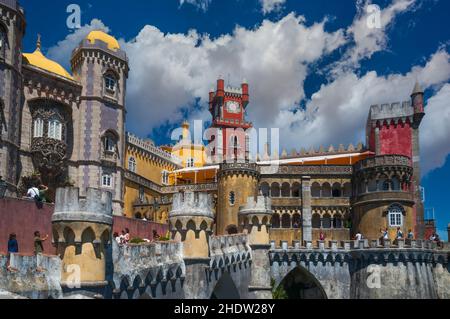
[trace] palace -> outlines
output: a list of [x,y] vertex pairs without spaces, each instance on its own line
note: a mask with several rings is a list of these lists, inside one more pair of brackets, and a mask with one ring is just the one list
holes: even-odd
[[[424,93],[417,82],[407,101],[367,106],[366,143],[295,150],[269,155],[269,144],[261,154],[251,152],[253,124],[246,119],[246,109],[252,107],[250,85],[245,81],[237,88],[227,86],[221,77],[209,94],[209,108],[212,118],[207,141],[192,139],[189,122],[182,123],[177,144],[159,146],[149,139],[139,137],[125,131],[126,110],[134,106],[125,104],[127,78],[130,71],[127,56],[116,39],[101,31],[92,31],[72,50],[70,72],[42,52],[40,35],[33,53],[21,53],[26,24],[24,12],[16,0],[0,0],[0,227],[3,234],[16,231],[22,250],[9,256],[0,254],[0,298],[120,298],[124,299],[155,298],[252,298],[269,299],[281,293],[290,298],[450,298],[449,245],[437,247],[436,243],[423,240],[433,228],[433,223],[425,222],[420,183],[419,128],[424,115]],[[53,235],[45,247],[46,254],[30,255],[34,229],[41,229]],[[39,183],[48,185],[47,204],[38,205],[33,201],[23,199],[27,189]],[[365,283],[373,265],[380,265],[382,288],[372,289]],[[118,244],[112,235],[130,227],[134,244]],[[397,239],[398,227],[406,234],[414,232],[414,238]],[[153,239],[158,232],[168,236],[147,244],[143,238]],[[73,270],[79,270],[78,286],[72,286]],[[389,239],[379,240],[382,228],[388,230]],[[364,234],[364,240],[352,240],[358,232]],[[391,278],[410,278],[400,282]],[[0,247],[6,247],[2,237]]]

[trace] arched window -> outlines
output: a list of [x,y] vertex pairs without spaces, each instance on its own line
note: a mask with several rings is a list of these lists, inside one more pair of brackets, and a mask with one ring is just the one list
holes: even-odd
[[328,198],[332,197],[332,189],[330,184],[328,183],[324,183],[322,186],[322,190],[321,197]]
[[343,196],[346,197],[351,197],[352,195],[352,187],[351,183],[345,183],[344,186]]
[[291,228],[291,216],[288,214],[286,213],[282,215],[282,219],[281,224],[282,222],[282,228]]
[[5,59],[6,57],[6,51],[8,43],[8,40],[7,33],[4,27],[0,25],[0,59]]
[[58,140],[62,140],[62,124],[59,120],[55,119],[50,119],[48,123],[48,137],[52,139]]
[[272,219],[272,228],[280,228],[280,216],[277,214],[273,214]]
[[162,184],[164,185],[168,185],[169,183],[169,172],[165,170],[163,171],[162,172]]
[[296,182],[292,186],[292,197],[301,197],[300,192],[300,184]]
[[269,184],[264,182],[260,185],[260,189],[263,196],[268,197],[269,197],[270,193],[270,189]]
[[332,228],[331,227],[331,217],[328,213],[324,215],[322,221],[322,227],[326,229]]
[[390,187],[390,185],[387,176],[384,175],[380,177],[378,181],[378,191],[388,191]]
[[40,118],[36,118],[33,123],[33,137],[36,138],[43,137],[44,131],[44,121]]
[[137,169],[136,161],[134,157],[130,157],[128,163],[128,168],[131,172],[136,173],[136,167]]
[[289,183],[284,183],[282,184],[281,195],[283,197],[289,197],[291,196],[290,185]]
[[320,193],[321,195],[321,187],[319,183],[316,182],[312,184],[311,191],[311,196],[315,198],[317,198],[321,196]]
[[321,218],[319,214],[314,214],[312,217],[312,228],[316,228],[315,229],[321,228]]
[[334,217],[333,223],[333,227],[337,229],[339,229],[343,227],[343,225],[342,218],[340,214],[336,214]]
[[115,75],[111,73],[107,73],[104,77],[104,81],[106,93],[113,94],[115,94],[117,90],[117,80]]
[[392,177],[391,182],[392,190],[395,191],[399,191],[401,190],[401,186],[399,178],[397,176],[393,176],[395,177]]
[[292,220],[293,228],[297,229],[301,227],[302,225],[301,217],[300,214],[296,213],[295,213],[292,218]]
[[332,197],[337,198],[342,196],[342,192],[341,185],[338,183],[334,183],[332,189]]
[[108,134],[104,136],[104,149],[106,152],[110,152],[113,153],[116,151],[116,147],[117,143],[116,139],[112,134]]
[[271,187],[271,197],[280,197],[280,187],[278,183],[273,183]]
[[111,188],[112,186],[112,178],[111,174],[104,173],[102,176],[102,186],[105,187]]
[[401,227],[403,223],[403,214],[404,210],[403,209],[400,205],[396,204],[389,206],[388,212],[388,216],[389,226],[392,227]]
[[235,205],[236,201],[236,197],[235,192],[231,191],[229,194],[229,201],[230,205],[233,205],[231,206]]
[[377,183],[375,179],[370,179],[368,183],[368,192],[376,192],[377,190]]

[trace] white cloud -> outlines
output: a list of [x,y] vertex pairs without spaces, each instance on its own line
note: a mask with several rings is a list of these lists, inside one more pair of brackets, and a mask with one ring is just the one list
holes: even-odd
[[207,11],[208,7],[212,0],[180,0],[180,6],[182,6],[184,4],[190,4],[204,11]]
[[47,53],[47,57],[58,62],[69,70],[70,66],[70,60],[71,54],[73,50],[91,31],[96,30],[101,30],[105,32],[109,32],[110,31],[108,27],[103,24],[102,20],[94,19],[89,23],[71,33],[63,40],[58,42],[56,45],[50,48]]
[[262,7],[262,11],[264,15],[281,10],[282,7],[286,1],[287,0],[260,0],[260,2]]

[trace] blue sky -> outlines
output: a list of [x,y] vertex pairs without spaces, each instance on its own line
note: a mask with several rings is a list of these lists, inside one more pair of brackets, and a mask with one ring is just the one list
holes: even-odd
[[[450,96],[449,23],[450,2],[445,0],[388,0],[371,2],[346,0],[209,0],[173,0],[149,1],[131,0],[126,2],[113,0],[77,1],[81,8],[82,29],[70,31],[66,25],[66,6],[75,1],[21,0],[26,11],[27,28],[23,52],[34,51],[37,33],[41,33],[43,46],[48,55],[69,69],[70,51],[89,30],[99,28],[106,30],[120,40],[130,59],[131,71],[128,86],[127,106],[129,111],[127,129],[142,136],[147,135],[159,143],[170,143],[170,133],[184,118],[209,120],[205,105],[209,89],[220,74],[237,86],[244,77],[249,80],[252,99],[248,116],[259,127],[281,127],[282,145],[288,149],[313,146],[317,148],[322,144],[344,144],[364,142],[364,127],[369,105],[407,100],[417,78],[426,89],[427,115],[421,128],[421,141],[424,176],[422,185],[426,188],[426,208],[435,208],[440,234],[446,239],[446,227],[450,220],[450,206],[448,202],[450,173],[450,129],[446,127],[450,117],[448,102]],[[368,32],[362,23],[367,19],[366,7],[375,3],[381,8],[382,28]]]

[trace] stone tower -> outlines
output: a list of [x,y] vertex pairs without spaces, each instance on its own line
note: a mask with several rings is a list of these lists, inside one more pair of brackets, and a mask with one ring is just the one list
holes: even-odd
[[62,271],[61,278],[63,289],[67,292],[79,290],[88,291],[103,295],[107,286],[107,263],[111,261],[110,251],[111,231],[113,222],[112,211],[112,198],[111,193],[91,188],[87,189],[85,199],[80,199],[79,188],[61,188],[56,191],[55,211],[52,217],[53,233],[53,238],[58,253],[62,260]]
[[216,231],[217,235],[221,235],[237,233],[238,229],[238,219],[239,207],[247,204],[247,199],[250,197],[256,198],[258,191],[258,186],[260,174],[256,163],[246,162],[236,162],[232,163],[221,163],[218,175],[218,198],[216,222],[217,226]]
[[213,226],[214,218],[212,208],[212,196],[206,193],[196,192],[188,192],[184,193],[176,193],[173,198],[172,210],[169,215],[170,226],[171,226],[172,239],[178,241],[183,242],[183,253],[185,259],[207,259],[209,256],[209,238],[213,232]]
[[125,159],[125,106],[126,84],[129,68],[126,53],[120,49],[120,46],[116,39],[100,31],[92,31],[72,53],[71,64],[74,78],[82,84],[83,88],[79,110],[74,116],[74,120],[77,124],[79,134],[75,139],[78,152],[78,172],[71,172],[70,176],[78,176],[76,183],[82,190],[90,186],[103,189],[112,193],[114,214],[121,215],[123,210],[123,175]]
[[239,211],[239,223],[241,229],[249,234],[249,244],[252,250],[252,266],[251,278],[249,288],[250,298],[261,299],[272,299],[271,286],[271,279],[270,274],[266,271],[270,268],[269,251],[270,247],[269,242],[269,231],[272,214],[271,202],[270,198],[262,196],[258,196],[256,202],[254,197],[248,197],[246,205],[241,207]]
[[22,41],[25,31],[25,19],[23,10],[16,0],[0,0],[0,174],[7,183],[8,189],[7,194],[15,194],[20,174],[18,163],[19,163],[20,130],[21,116],[21,107],[23,99],[22,52]]

